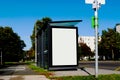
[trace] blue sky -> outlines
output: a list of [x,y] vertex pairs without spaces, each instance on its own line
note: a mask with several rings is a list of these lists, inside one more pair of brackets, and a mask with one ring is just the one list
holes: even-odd
[[[32,33],[33,28],[36,21],[36,20],[41,19],[44,17],[50,17],[53,21],[60,20],[83,20],[83,22],[82,22],[77,25],[78,27],[79,35],[84,36],[94,36],[94,30],[91,26],[91,17],[94,16],[94,12],[92,9],[92,5],[88,4],[85,4],[85,0],[1,0],[0,3],[0,26],[9,26],[13,28],[14,32],[18,33],[22,40],[24,40],[27,46],[28,47],[24,48],[28,50],[31,46],[31,43],[30,36]],[[99,20],[99,32],[101,35],[102,30],[107,30],[107,28],[114,28],[117,23],[120,23],[120,10],[119,6],[120,4],[120,0],[106,0],[106,4],[105,5],[101,5],[101,7],[98,12]]]

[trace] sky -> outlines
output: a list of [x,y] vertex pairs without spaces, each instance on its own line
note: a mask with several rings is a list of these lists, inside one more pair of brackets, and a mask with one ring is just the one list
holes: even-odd
[[[81,36],[93,36],[95,35],[95,31],[91,26],[91,19],[93,15],[94,17],[94,11],[92,8],[92,4],[85,4],[85,0],[0,0],[0,26],[4,26],[3,27],[7,26],[12,27],[12,28],[16,34],[17,33],[25,43],[26,45],[25,50],[29,50],[31,48],[31,44],[30,35],[32,35],[33,28],[35,23],[37,20],[41,20],[44,17],[48,17],[52,19],[53,21],[70,20],[84,20],[77,25],[76,25],[78,28],[78,34]],[[120,10],[119,6],[120,4],[120,0],[105,0],[106,4],[101,6],[98,11],[98,15],[99,25],[98,31],[100,34],[100,35],[102,34],[102,30],[107,30],[107,28],[114,28],[117,23],[120,23]]]

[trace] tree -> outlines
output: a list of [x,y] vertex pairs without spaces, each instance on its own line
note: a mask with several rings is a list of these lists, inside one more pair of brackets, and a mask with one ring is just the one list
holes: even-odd
[[7,27],[2,27],[1,25],[0,30],[0,48],[2,49],[3,55],[3,61],[18,61],[23,58],[23,53],[22,55],[23,51],[23,48],[26,46],[23,40],[21,40],[17,33],[16,33],[11,29],[13,28]]
[[44,17],[46,18],[42,18],[41,20],[37,20],[35,23],[32,35],[30,36],[32,44],[32,49],[31,47],[32,50],[31,51],[35,52],[35,28],[36,28],[38,32],[41,28],[47,27],[46,26],[48,23],[49,22],[53,21],[48,17]]
[[99,51],[100,55],[102,55],[106,56],[107,59],[114,59],[112,60],[117,59],[118,59],[118,55],[119,55],[116,51],[120,49],[120,45],[119,47],[120,43],[120,34],[119,33],[114,30],[116,29],[111,29],[109,27],[107,31],[105,30],[102,31],[101,41],[99,43]]
[[30,50],[26,51],[26,56],[27,60],[35,59],[34,58],[34,51],[32,47]]
[[78,53],[80,56],[80,58],[82,58],[86,56],[88,56],[90,60],[90,55],[91,56],[93,56],[93,53],[91,51],[90,47],[89,47],[84,43],[79,43],[80,47],[78,47]]

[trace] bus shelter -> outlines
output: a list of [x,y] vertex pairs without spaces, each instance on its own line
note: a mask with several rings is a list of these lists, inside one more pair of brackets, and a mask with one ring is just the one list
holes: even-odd
[[39,30],[37,34],[37,66],[50,70],[64,70],[77,69],[78,63],[78,59],[77,55],[78,56],[77,52],[78,42],[78,29],[75,25],[78,23],[82,21],[83,20],[74,20],[70,21],[55,21],[47,23],[47,25],[46,25]]

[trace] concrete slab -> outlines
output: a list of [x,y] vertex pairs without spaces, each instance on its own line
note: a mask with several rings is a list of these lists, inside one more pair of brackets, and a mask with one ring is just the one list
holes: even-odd
[[50,80],[47,78],[43,75],[14,75],[12,76],[0,76],[0,80]]
[[[73,71],[54,71],[53,74],[54,77],[67,76],[82,76],[95,75],[95,69],[93,68],[86,68],[82,70],[80,69],[79,69],[75,71],[71,70]],[[103,69],[99,69],[99,73],[97,74],[120,74],[120,72],[118,71],[107,70]]]

